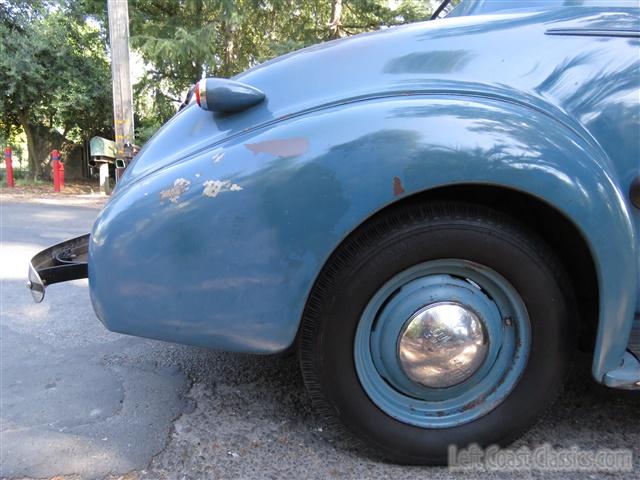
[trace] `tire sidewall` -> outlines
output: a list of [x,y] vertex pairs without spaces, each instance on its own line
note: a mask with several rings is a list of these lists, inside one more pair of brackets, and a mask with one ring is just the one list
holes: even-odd
[[[508,224],[492,224],[480,219],[452,219],[443,218],[417,222],[386,232],[376,239],[368,235],[355,240],[359,248],[333,278],[331,292],[322,304],[314,349],[314,369],[324,397],[341,423],[384,455],[401,462],[414,463],[444,463],[450,444],[461,448],[473,443],[483,445],[507,443],[532,423],[561,385],[569,360],[566,302],[555,274],[549,266],[549,253],[541,243]],[[354,338],[359,319],[368,302],[384,283],[397,274],[419,263],[445,258],[461,258],[487,266],[502,275],[519,293],[526,307],[531,324],[531,345],[527,364],[519,381],[507,398],[487,414],[471,422],[450,428],[426,429],[403,423],[392,418],[377,407],[361,386],[354,363]]]

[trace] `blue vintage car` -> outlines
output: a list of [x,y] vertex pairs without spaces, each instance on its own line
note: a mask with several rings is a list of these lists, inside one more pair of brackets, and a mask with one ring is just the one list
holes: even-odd
[[322,44],[264,63],[230,80],[208,78],[198,82],[193,99],[150,140],[128,168],[90,234],[40,252],[32,261],[29,286],[40,301],[48,284],[88,275],[93,309],[108,330],[227,351],[273,354],[296,348],[309,394],[320,410],[387,459],[417,464],[446,462],[447,446],[506,444],[523,432],[559,393],[576,346],[592,350],[594,380],[615,388],[640,390],[640,11],[635,0],[480,1],[464,1],[445,18]]

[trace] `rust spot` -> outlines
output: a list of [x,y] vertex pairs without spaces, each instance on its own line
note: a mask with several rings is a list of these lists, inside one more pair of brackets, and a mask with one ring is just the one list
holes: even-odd
[[405,191],[402,185],[402,182],[400,178],[396,176],[396,177],[393,178],[393,192],[395,196],[401,195],[401,194],[405,193]]
[[[477,398],[471,401],[465,405],[459,410],[463,412],[470,410],[483,403],[496,391],[495,387],[488,392],[484,393]],[[494,400],[488,405],[492,408],[500,402]]]
[[252,151],[254,155],[261,153],[268,153],[281,158],[294,157],[303,154],[308,150],[309,144],[308,139],[300,137],[295,137],[293,138],[285,139],[269,140],[252,144],[245,144],[246,148]]
[[470,410],[483,403],[485,399],[485,395],[480,397],[470,402],[462,407],[461,411],[465,412],[466,411]]

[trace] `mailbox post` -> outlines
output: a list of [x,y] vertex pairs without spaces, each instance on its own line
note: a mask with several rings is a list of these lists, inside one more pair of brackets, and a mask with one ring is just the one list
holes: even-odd
[[116,151],[116,143],[110,140],[97,136],[90,139],[90,166],[99,168],[100,186],[100,190],[105,194],[110,194],[112,190],[111,171],[115,169],[117,152]]

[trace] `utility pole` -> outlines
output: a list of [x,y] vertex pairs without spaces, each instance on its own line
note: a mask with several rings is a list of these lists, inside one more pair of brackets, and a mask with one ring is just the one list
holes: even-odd
[[[127,0],[108,0],[109,35],[110,41],[113,100],[114,124],[116,148],[116,179],[133,156],[132,149],[134,142],[134,125],[131,81],[129,63],[129,27],[128,4]],[[109,184],[108,165],[100,168],[100,182],[101,188],[106,194],[110,193],[111,188]],[[103,168],[107,169],[106,176]]]

